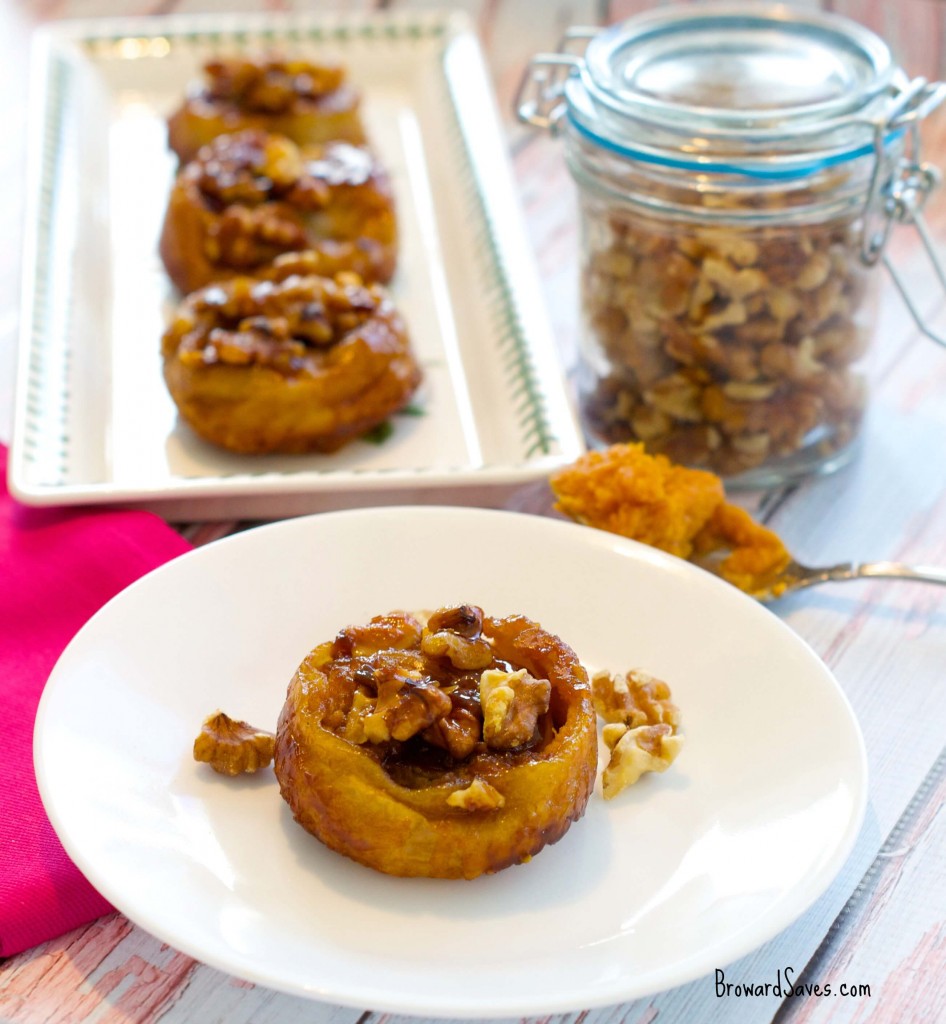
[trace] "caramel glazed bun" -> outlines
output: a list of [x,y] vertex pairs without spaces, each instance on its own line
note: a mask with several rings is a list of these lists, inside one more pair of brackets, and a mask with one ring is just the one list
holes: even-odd
[[402,319],[382,287],[365,284],[352,272],[325,278],[308,273],[315,259],[305,254],[290,254],[275,263],[268,280],[240,278],[190,294],[177,310],[162,340],[165,381],[183,419],[205,440],[240,453],[332,451],[387,419],[407,403],[422,379]]
[[420,618],[399,611],[372,619],[367,625],[348,627],[309,654],[292,679],[277,729],[274,766],[282,794],[300,824],[330,848],[362,864],[391,875],[471,879],[524,861],[560,838],[583,813],[595,782],[597,753],[596,719],[586,672],[569,646],[525,617],[489,618],[478,607],[467,605],[436,611],[423,626]]
[[327,276],[342,270],[352,270],[368,281],[388,282],[396,269],[397,231],[393,195],[388,177],[368,149],[340,141],[301,148],[285,137],[255,130],[219,137],[200,150],[198,156],[182,168],[173,185],[159,243],[160,256],[172,281],[183,294],[240,274],[255,275],[282,253],[309,249],[319,256],[318,272]]
[[183,164],[190,161],[202,147],[218,136],[250,129],[262,129],[285,135],[300,145],[317,144],[335,140],[361,145],[366,139],[359,112],[360,94],[346,79],[346,72],[342,66],[261,55],[214,60],[203,66],[203,81],[194,84],[182,106],[168,120],[168,143]]

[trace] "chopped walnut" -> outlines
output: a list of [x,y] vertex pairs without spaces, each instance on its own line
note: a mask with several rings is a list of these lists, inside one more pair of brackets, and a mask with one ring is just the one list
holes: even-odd
[[651,405],[677,421],[699,421],[703,419],[703,414],[700,408],[700,399],[701,389],[698,384],[681,373],[670,375],[659,380],[644,392],[643,397]]
[[349,741],[360,745],[368,741],[365,725],[365,719],[376,711],[376,700],[368,696],[360,690],[356,690],[353,696],[353,701],[345,720],[342,735]]
[[548,711],[551,691],[550,681],[543,679],[536,679],[523,669],[510,673],[497,669],[483,671],[480,680],[480,700],[483,712],[483,738],[489,748],[501,750],[510,750],[529,742],[533,737],[539,716]]
[[483,624],[483,612],[481,608],[471,605],[461,605],[450,607],[442,608],[432,613],[427,622],[427,627],[430,633],[436,633],[444,630],[448,630],[468,639],[476,639],[481,635]]
[[224,210],[216,223],[209,225],[204,243],[204,250],[209,260],[239,270],[250,271],[260,265],[270,262],[282,252],[305,247],[307,239],[304,229],[289,216],[268,207],[253,209],[234,205]]
[[423,737],[427,742],[446,750],[454,760],[461,761],[469,757],[481,742],[482,724],[481,719],[466,707],[455,706],[450,713],[436,721],[423,732]]
[[407,650],[416,645],[421,635],[421,623],[412,616],[395,613],[391,614],[373,617],[367,624],[347,627],[338,633],[332,645],[331,654],[333,658],[357,656],[366,657],[381,651],[390,649]]
[[[185,300],[162,342],[165,355],[175,351],[182,364],[192,367],[207,366],[219,363],[234,365],[264,365],[289,376],[305,367],[320,366],[327,350],[345,341],[351,329],[390,309],[390,300],[378,286],[366,286],[353,275],[338,274],[333,278],[310,275],[273,282],[241,277],[223,287],[213,286],[194,293]],[[355,319],[342,321],[345,314]]]
[[207,96],[217,100],[228,99],[245,111],[280,113],[287,111],[301,100],[314,100],[338,89],[344,83],[345,71],[341,66],[314,63],[297,59],[288,60],[275,57],[251,57],[220,59],[208,62],[204,67]]
[[604,798],[610,799],[649,771],[665,771],[676,757],[683,743],[683,737],[678,734],[680,716],[678,708],[672,703],[670,688],[664,681],[637,670],[631,670],[621,675],[604,671],[595,673],[592,679],[593,697],[597,713],[606,723],[602,730],[602,737],[607,747],[612,751],[610,760],[602,775]]
[[421,642],[421,650],[427,655],[433,657],[446,657],[455,668],[471,670],[483,669],[493,661],[492,649],[487,641],[479,637],[472,639],[463,636],[449,629],[443,629],[434,633],[426,632]]
[[268,766],[273,759],[275,739],[274,733],[256,729],[244,721],[235,721],[220,710],[206,718],[199,735],[194,742],[193,753],[195,760],[207,763],[218,773],[233,776],[245,773],[253,773]]
[[[193,166],[193,174],[200,190],[209,200],[224,204],[241,204],[239,208],[244,210],[273,198],[285,198],[288,191],[293,189],[293,201],[309,209],[324,207],[331,196],[328,187],[322,182],[305,177],[307,170],[300,149],[288,139],[260,132],[248,131],[215,140],[203,151]],[[301,178],[303,191],[298,190]]]
[[447,805],[466,811],[488,811],[498,809],[504,806],[505,800],[502,794],[487,782],[479,778],[475,778],[471,784],[463,789],[453,791],[446,799]]
[[373,709],[362,718],[366,739],[374,744],[391,740],[405,741],[426,729],[451,711],[452,703],[449,696],[432,680],[425,678],[412,678],[406,675],[389,679],[379,685],[377,701]]
[[705,331],[714,332],[723,328],[746,324],[748,320],[748,314],[746,305],[742,301],[734,300],[717,313],[710,314],[703,319],[702,327]]
[[675,759],[683,745],[683,737],[674,733],[672,725],[666,724],[642,725],[634,727],[619,723],[610,723],[602,729],[602,736],[606,745],[611,749],[611,758],[602,775],[603,794],[605,799],[611,799],[624,789],[638,781],[645,772],[664,772]]
[[668,724],[674,728],[679,726],[680,719],[679,710],[672,702],[670,688],[665,682],[638,670],[631,670],[623,675],[612,675],[605,671],[595,673],[592,679],[593,697],[597,713],[608,723],[623,723],[632,727],[648,724]]
[[715,287],[715,291],[736,300],[742,300],[765,289],[769,283],[766,276],[760,269],[748,267],[741,269],[736,268],[724,258],[707,257],[703,263],[703,273],[707,281]]

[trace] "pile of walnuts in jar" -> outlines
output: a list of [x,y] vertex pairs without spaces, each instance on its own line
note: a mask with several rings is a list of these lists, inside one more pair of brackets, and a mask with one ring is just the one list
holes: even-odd
[[856,366],[867,345],[865,266],[860,262],[858,224],[850,218],[780,227],[663,219],[587,197],[584,212],[585,233],[582,296],[586,337],[582,405],[587,430],[601,444],[633,440],[678,462],[732,477],[810,450],[821,460],[845,448],[856,435],[865,405],[864,380]]

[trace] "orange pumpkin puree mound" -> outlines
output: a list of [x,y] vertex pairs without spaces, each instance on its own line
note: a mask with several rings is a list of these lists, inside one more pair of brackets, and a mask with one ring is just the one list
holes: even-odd
[[628,537],[686,559],[703,562],[715,555],[716,571],[735,586],[750,592],[760,580],[776,573],[789,562],[791,556],[777,535],[754,520],[745,510],[726,502],[723,482],[713,473],[676,465],[663,455],[647,455],[642,444],[628,443],[586,453],[568,467],[553,474],[549,481],[557,500],[556,508],[577,522]]
[[[718,506],[707,524],[694,539],[694,558],[699,561],[715,553],[729,551],[719,563],[717,571],[727,581],[747,592],[769,587],[771,578],[783,569],[791,559],[791,555],[777,534],[758,523],[743,508],[724,502]],[[776,586],[771,589],[776,596],[780,589]]]

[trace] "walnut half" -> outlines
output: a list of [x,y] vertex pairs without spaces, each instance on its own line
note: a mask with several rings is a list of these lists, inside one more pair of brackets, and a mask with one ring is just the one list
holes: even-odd
[[601,732],[606,745],[611,749],[611,757],[602,775],[603,795],[605,799],[610,799],[635,782],[646,772],[664,772],[675,759],[683,744],[683,736],[673,734],[671,726],[666,724],[646,725],[633,728],[620,723],[608,723]]
[[236,721],[221,711],[217,711],[206,719],[199,734],[194,743],[193,752],[195,760],[207,763],[218,773],[233,776],[245,773],[253,773],[268,766],[273,760],[275,737],[273,733],[256,729],[244,721]]
[[490,811],[504,807],[505,799],[502,794],[491,785],[480,778],[475,778],[468,787],[453,791],[445,800],[448,805],[468,812],[477,811]]
[[510,673],[497,669],[483,671],[480,680],[480,700],[483,713],[483,737],[488,747],[497,750],[511,750],[531,741],[540,715],[548,711],[550,703],[551,685],[549,681],[536,679],[523,669]]
[[669,686],[663,681],[633,668],[622,676],[603,672],[595,673],[592,679],[592,687],[595,706],[599,716],[609,723],[619,722],[634,726],[647,724],[666,723],[676,729],[679,724],[679,710],[672,702]]
[[680,722],[679,710],[672,702],[669,686],[663,681],[638,670],[630,670],[623,675],[598,672],[592,678],[593,695],[597,712],[606,722],[602,730],[602,738],[611,752],[610,760],[601,777],[604,799],[611,799],[624,789],[637,782],[645,772],[664,772],[675,759],[683,745],[683,736],[678,733]]

